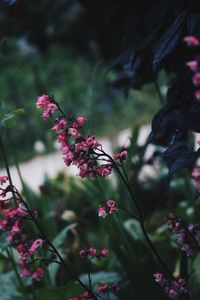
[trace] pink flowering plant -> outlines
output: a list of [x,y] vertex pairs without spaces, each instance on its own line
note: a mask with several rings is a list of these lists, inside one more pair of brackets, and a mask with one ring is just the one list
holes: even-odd
[[[198,200],[200,193],[200,169],[198,165],[199,151],[191,151],[182,141],[184,135],[179,128],[171,133],[172,121],[180,116],[177,110],[171,114],[169,127],[165,127],[167,122],[165,113],[167,109],[155,118],[152,125],[152,131],[145,145],[141,147],[136,147],[136,140],[132,140],[130,146],[121,148],[113,154],[107,153],[99,140],[93,135],[88,135],[86,128],[87,121],[85,117],[66,114],[55,97],[45,94],[39,96],[36,102],[36,107],[41,110],[42,118],[51,122],[50,127],[58,143],[64,164],[68,167],[75,166],[77,171],[76,181],[82,184],[73,186],[71,195],[69,186],[63,197],[70,195],[74,199],[79,190],[79,197],[92,195],[87,204],[81,203],[80,199],[72,209],[66,209],[57,223],[53,223],[52,219],[45,215],[48,205],[39,205],[30,199],[25,185],[21,194],[13,184],[3,140],[1,135],[0,142],[1,150],[6,169],[7,175],[0,176],[0,231],[4,246],[2,250],[11,262],[20,286],[18,289],[25,299],[41,299],[47,295],[59,293],[60,299],[82,300],[107,299],[131,299],[146,300],[149,296],[156,300],[174,299],[193,300],[198,300],[200,289],[196,289],[195,266],[199,259],[200,247],[200,227],[199,216],[192,218],[195,214],[194,209],[200,212]],[[159,192],[159,196],[163,201],[165,206],[161,214],[162,220],[160,224],[155,211],[150,213],[139,197],[141,187],[138,178],[144,164],[148,165],[154,164],[155,158],[160,155],[154,153],[151,158],[145,161],[145,152],[149,142],[167,145],[162,139],[166,133],[168,140],[173,132],[173,137],[168,149],[162,155],[168,166],[169,172],[167,178]],[[178,180],[172,178],[175,171],[190,167],[192,180],[183,180],[183,189],[188,185],[191,190],[195,188],[194,199],[195,203],[187,207],[189,201],[180,205],[176,203],[173,207],[174,212],[169,213],[170,201],[165,201],[167,197],[167,188],[172,180],[174,185],[180,187]],[[185,63],[189,73],[193,90],[194,105],[199,105],[200,95],[200,74],[199,57],[195,57]],[[191,48],[200,46],[200,40],[193,36],[187,36],[183,39],[187,46]],[[54,217],[63,204],[58,198],[57,189],[52,186],[53,196],[59,202],[54,207]],[[40,189],[43,200],[49,197],[49,186],[43,185]],[[66,285],[61,292],[56,283],[60,275]],[[49,220],[56,226],[62,229],[58,236],[50,235],[54,229]],[[64,228],[59,224],[67,220],[68,226]],[[164,225],[152,229],[152,224]],[[186,116],[186,110],[183,110],[181,117]],[[114,183],[108,179],[112,176]],[[104,271],[112,269],[113,273]],[[185,122],[181,118],[181,125]],[[81,213],[85,214],[81,220]],[[45,216],[48,220],[45,225]],[[34,194],[34,200],[38,197]],[[32,288],[32,294],[28,291]]]
[[[59,115],[56,120],[52,129],[58,134],[57,139],[60,144],[61,151],[63,155],[63,160],[67,166],[75,165],[79,171],[77,175],[83,178],[88,177],[95,180],[98,176],[103,177],[108,177],[114,169],[127,189],[130,197],[132,199],[134,206],[134,210],[133,212],[126,208],[119,205],[113,200],[109,200],[99,205],[98,212],[99,217],[105,218],[113,214],[117,213],[119,209],[126,213],[138,222],[147,244],[150,250],[155,257],[163,273],[154,273],[155,280],[163,289],[164,294],[170,298],[176,298],[180,296],[188,297],[189,289],[185,278],[175,278],[172,273],[155,247],[146,230],[145,225],[144,217],[139,204],[132,190],[124,165],[124,161],[128,158],[128,154],[127,150],[123,150],[117,153],[113,157],[104,151],[101,144],[98,142],[94,136],[83,137],[82,132],[82,128],[86,122],[86,119],[82,117],[73,118],[66,115],[62,110],[54,98],[46,95],[43,95],[39,97],[36,105],[41,108],[44,113],[49,111],[48,105],[54,104]],[[92,247],[87,250],[84,249],[80,250],[79,255],[85,260],[88,267],[88,282],[91,291],[92,289],[92,281],[90,272],[91,268],[91,263],[94,258],[99,259],[108,256],[108,250],[102,250],[99,252],[94,248]],[[183,241],[182,251],[186,251],[187,255],[194,255],[191,242],[187,237],[193,237],[192,242],[196,240],[195,251],[199,249],[198,243],[193,234],[197,228],[196,226],[193,233],[183,228],[180,229],[179,240],[186,235],[186,237]],[[97,289],[97,292],[105,294],[113,290],[113,285],[105,283],[100,285]],[[92,296],[84,294],[83,296],[79,296],[71,299],[83,299]],[[177,221],[168,219],[168,223],[172,226]],[[47,105],[40,100],[44,98],[47,100]],[[164,279],[159,279],[159,276]]]

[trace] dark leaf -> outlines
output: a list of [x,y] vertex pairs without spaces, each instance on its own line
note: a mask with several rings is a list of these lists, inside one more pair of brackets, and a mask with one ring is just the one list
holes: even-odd
[[14,5],[17,1],[18,0],[4,0],[4,2],[6,6],[10,6]]
[[178,14],[176,18],[162,36],[156,47],[153,62],[153,71],[155,72],[161,61],[173,51],[177,45],[181,37],[184,23],[187,13],[187,11],[185,10]]
[[185,138],[184,133],[178,133],[178,137],[176,136],[174,140],[170,146],[162,155],[163,158],[167,163],[169,170],[169,177],[170,177],[176,172],[181,169],[189,168],[189,169],[193,167],[197,159],[200,155],[200,151],[191,151],[187,146],[185,142]]
[[190,15],[187,22],[188,34],[189,35],[196,36],[200,36],[200,25],[199,27],[200,21],[200,14],[196,13],[192,14],[190,14]]

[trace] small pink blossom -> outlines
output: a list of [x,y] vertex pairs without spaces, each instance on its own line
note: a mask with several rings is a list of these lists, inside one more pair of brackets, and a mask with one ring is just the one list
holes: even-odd
[[21,270],[21,275],[24,277],[30,277],[30,272],[28,268],[27,267],[23,267]]
[[52,127],[52,131],[53,130],[57,132],[66,127],[67,123],[68,122],[63,119],[59,119],[61,120],[58,120],[56,124]]
[[103,249],[100,251],[100,255],[103,257],[107,257],[109,254],[109,253],[108,249]]
[[195,60],[191,61],[190,61],[186,63],[186,66],[191,70],[196,72],[198,69],[198,62]]
[[103,177],[109,176],[111,174],[112,168],[112,164],[108,163],[110,164],[104,164],[99,167],[96,169],[97,173],[98,174]]
[[76,128],[69,128],[68,131],[69,134],[73,136],[78,136],[76,137],[80,136],[80,134]]
[[114,159],[117,160],[121,160],[122,161],[127,159],[128,158],[128,154],[127,150],[124,150],[119,153],[117,153],[114,155]]
[[120,287],[119,289],[119,284],[117,283],[112,283],[102,282],[98,285],[97,290],[97,292],[101,294],[105,294],[111,292],[114,294],[115,294],[119,291]]
[[79,252],[79,256],[84,257],[90,256],[94,256],[96,253],[97,252],[95,248],[93,247],[91,247],[87,250],[81,249]]
[[43,95],[38,97],[38,99],[36,103],[36,105],[37,107],[42,109],[43,113],[42,115],[45,120],[47,120],[51,115],[54,111],[58,109],[58,106],[54,103],[53,102],[52,98],[49,97],[49,95],[45,95],[45,94]]
[[32,244],[28,251],[30,254],[34,254],[38,249],[38,248],[42,247],[43,243],[44,245],[44,240],[40,239],[36,239]]
[[104,206],[100,206],[98,210],[98,216],[101,217],[105,218],[108,214],[105,207]]
[[2,185],[8,181],[8,176],[0,176],[0,185]]
[[193,77],[193,82],[195,86],[199,86],[200,84],[200,72],[196,73],[195,73]]
[[87,121],[87,119],[83,117],[77,117],[76,120],[76,122],[80,124],[82,127]]
[[197,100],[200,100],[200,90],[196,90],[198,91],[195,91],[195,96]]
[[88,249],[88,253],[91,257],[92,256],[96,254],[96,249],[93,247],[92,247]]
[[106,283],[102,283],[98,285],[100,286],[97,287],[97,292],[101,294],[106,294],[107,293],[109,289],[109,285]]
[[188,287],[186,286],[186,282],[184,278],[173,279],[165,277],[162,273],[156,273],[153,275],[156,283],[157,283],[161,286],[165,295],[172,299],[174,299],[178,296],[184,295],[188,293]]
[[82,295],[76,296],[69,299],[70,300],[94,300],[94,297],[89,294],[88,291],[85,291]]
[[109,200],[104,204],[100,205],[98,211],[98,215],[99,217],[103,217],[104,218],[108,216],[108,214],[112,214],[118,211],[118,207],[117,203],[113,200]]
[[187,36],[183,38],[185,39],[184,40],[188,46],[199,46],[200,44],[199,40],[195,37],[193,36]]
[[44,276],[44,271],[40,266],[32,275],[32,277],[31,275],[32,280],[40,281]]
[[112,214],[118,211],[118,207],[116,202],[113,200],[109,200],[106,202],[108,209],[108,213],[111,214]]

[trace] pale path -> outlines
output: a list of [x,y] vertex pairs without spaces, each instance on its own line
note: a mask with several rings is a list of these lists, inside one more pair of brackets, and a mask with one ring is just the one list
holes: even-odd
[[[64,172],[68,175],[76,176],[78,172],[77,167],[73,166],[67,167],[64,163],[60,151],[55,152],[47,155],[43,155],[37,156],[29,161],[28,162],[20,163],[20,169],[22,176],[23,180],[35,191],[39,191],[39,186],[43,183],[45,175],[53,179],[60,171]],[[131,133],[131,129],[126,129],[121,132],[116,138],[116,146],[128,146],[130,141]],[[21,183],[15,166],[11,166],[10,170],[14,185],[20,190],[21,188]],[[138,144],[143,144],[150,130],[150,126],[143,126],[140,131],[138,140]],[[112,155],[112,146],[108,139],[99,139],[102,144],[104,151]],[[0,175],[5,175],[6,173],[5,169],[0,169]]]

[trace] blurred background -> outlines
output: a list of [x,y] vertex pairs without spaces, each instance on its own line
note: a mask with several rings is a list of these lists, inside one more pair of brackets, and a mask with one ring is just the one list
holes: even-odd
[[1,113],[6,113],[19,108],[24,108],[25,113],[18,118],[16,130],[9,130],[9,135],[15,146],[15,152],[20,162],[31,158],[37,154],[37,150],[46,153],[54,150],[54,136],[49,129],[51,125],[41,119],[40,114],[35,107],[37,96],[44,93],[53,94],[59,103],[63,106],[64,110],[73,114],[86,116],[89,121],[89,130],[96,135],[113,139],[121,130],[132,127],[134,125],[148,124],[160,105],[154,84],[146,85],[142,92],[133,91],[125,99],[123,91],[113,88],[111,83],[115,75],[109,68],[113,57],[118,54],[120,46],[109,43],[109,33],[103,29],[103,25],[90,16],[88,11],[81,6],[78,1],[37,1],[33,3],[23,4],[23,10],[19,7],[10,8],[6,10],[2,3],[0,17],[1,55],[0,59]]

